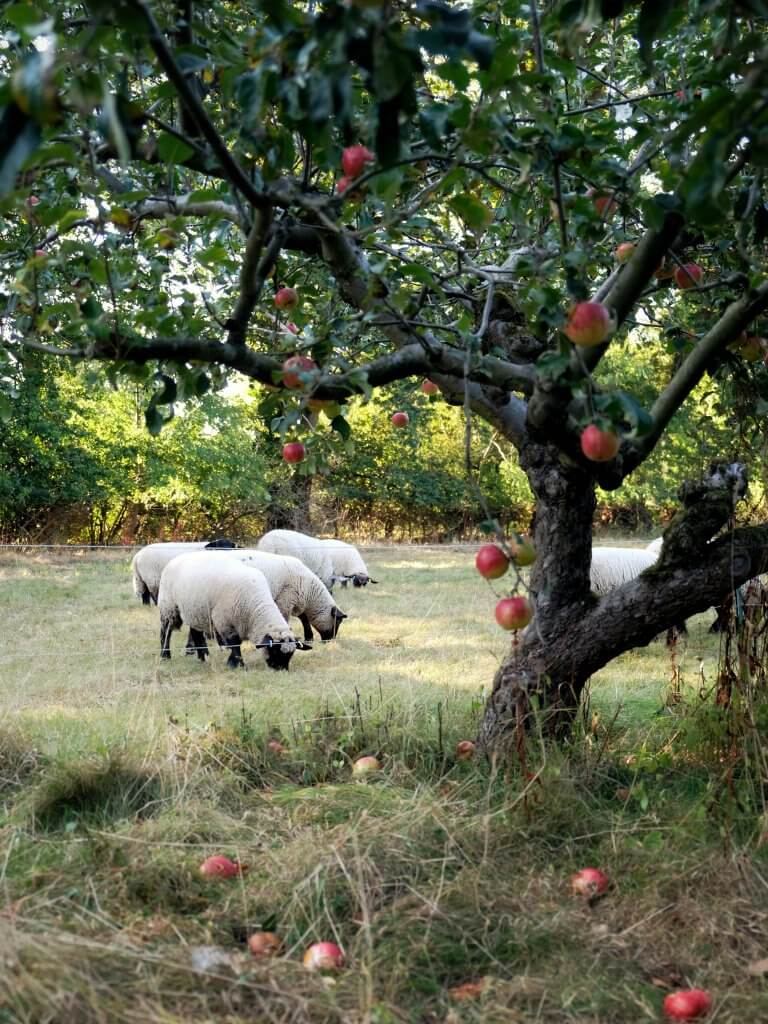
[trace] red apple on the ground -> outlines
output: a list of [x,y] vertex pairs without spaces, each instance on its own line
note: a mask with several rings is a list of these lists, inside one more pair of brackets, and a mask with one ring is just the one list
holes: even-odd
[[225,856],[219,855],[215,855],[206,859],[200,867],[200,872],[204,877],[229,879],[235,877],[241,873],[244,868],[240,864],[231,860]]
[[305,446],[299,442],[291,442],[284,445],[282,453],[283,457],[286,462],[295,464],[304,461],[306,454]]
[[629,242],[624,242],[617,247],[615,255],[618,262],[623,263],[627,262],[631,257],[634,252],[636,247],[635,243]]
[[576,304],[571,309],[563,332],[573,343],[583,347],[591,347],[603,343],[610,335],[613,325],[612,317],[608,310],[602,303],[589,301]]
[[533,616],[533,609],[527,598],[519,596],[501,599],[496,605],[495,616],[498,624],[507,630],[518,630],[524,628],[531,620]]
[[299,389],[304,386],[300,376],[301,373],[308,373],[317,369],[317,365],[315,361],[308,356],[300,355],[293,355],[284,362],[282,367],[283,375],[282,379],[285,387],[292,389]]
[[299,301],[297,291],[292,287],[283,286],[274,294],[274,304],[279,309],[284,309],[288,310],[296,307]]
[[478,571],[485,579],[498,579],[506,573],[509,567],[509,560],[503,550],[495,544],[482,545],[476,555],[475,564]]
[[287,753],[287,748],[279,741],[274,739],[267,742],[267,749],[274,753],[278,754],[282,754]]
[[422,381],[420,388],[422,392],[426,395],[430,396],[438,393],[440,389],[438,385],[429,379],[426,379]]
[[574,874],[571,878],[571,889],[574,894],[588,899],[592,899],[606,892],[609,885],[609,880],[607,875],[599,869],[589,867],[582,869]]
[[407,413],[403,411],[399,411],[392,414],[391,421],[392,425],[398,428],[403,428],[409,425],[409,417]]
[[306,951],[303,958],[304,967],[311,971],[337,971],[344,967],[345,961],[344,953],[337,944],[330,942],[320,942],[312,944]]
[[678,287],[684,290],[696,287],[700,282],[703,276],[703,271],[702,267],[694,263],[688,263],[682,266],[677,266],[674,271],[673,277]]
[[614,197],[614,193],[610,192],[605,192],[591,188],[586,194],[593,200],[593,206],[598,215],[604,219],[614,214],[618,208],[618,204]]
[[665,1015],[672,1020],[684,1021],[693,1020],[706,1014],[711,1007],[711,996],[707,991],[699,989],[688,989],[669,993],[664,1000],[663,1007]]
[[522,535],[519,539],[513,536],[509,541],[509,545],[515,564],[519,567],[527,567],[535,562],[536,554],[535,548],[530,538],[526,535]]
[[381,762],[374,756],[364,756],[359,758],[353,763],[352,770],[353,777],[361,777],[372,773],[381,770]]
[[457,744],[456,751],[456,759],[459,761],[470,761],[474,756],[476,747],[474,742],[470,740],[462,740]]
[[366,147],[362,145],[356,145],[345,148],[342,153],[342,167],[345,173],[349,178],[353,179],[359,176],[364,170],[367,163],[375,161],[375,155]]
[[252,934],[248,939],[248,946],[249,950],[254,957],[258,959],[266,959],[277,955],[282,951],[283,945],[282,939],[276,933],[268,931],[260,931]]
[[602,430],[594,424],[589,424],[581,434],[581,449],[583,453],[589,460],[597,462],[609,461],[615,457],[620,447],[620,438],[611,430]]

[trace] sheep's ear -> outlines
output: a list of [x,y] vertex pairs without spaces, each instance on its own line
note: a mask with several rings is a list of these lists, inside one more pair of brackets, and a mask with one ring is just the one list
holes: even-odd
[[341,621],[348,617],[347,614],[342,612],[338,607],[334,606],[332,610],[332,617],[337,621]]
[[379,581],[377,581],[369,576],[368,581],[371,584],[378,585],[378,583]]
[[271,648],[273,645],[273,638],[269,635],[265,635],[262,640],[258,647],[263,648]]

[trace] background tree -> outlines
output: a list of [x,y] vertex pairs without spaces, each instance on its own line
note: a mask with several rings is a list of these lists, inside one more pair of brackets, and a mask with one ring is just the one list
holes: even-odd
[[[760,318],[768,305],[763,156],[768,120],[765,14],[762,3],[578,2],[370,3],[209,3],[118,0],[71,3],[43,0],[4,9],[4,109],[0,123],[0,181],[5,219],[2,256],[7,282],[3,335],[9,364],[31,351],[69,359],[100,360],[156,388],[145,411],[149,430],[158,433],[177,401],[204,393],[228,367],[274,388],[260,411],[285,438],[307,437],[302,473],[314,474],[351,429],[340,402],[405,377],[429,375],[464,413],[471,464],[471,415],[482,417],[515,446],[535,499],[534,621],[498,671],[480,739],[491,745],[527,718],[533,693],[545,699],[548,728],[568,726],[589,673],[681,617],[703,609],[767,564],[765,525],[722,534],[746,485],[741,468],[717,469],[687,488],[656,570],[597,602],[588,589],[595,487],[616,490],[650,457],[676,413],[706,377],[735,420],[726,460],[761,414],[768,389]],[[605,353],[628,345],[633,330],[675,355],[639,402],[606,368]],[[614,456],[601,463],[585,456],[580,438],[588,426],[600,430]],[[290,388],[281,365],[294,352],[312,359]],[[596,323],[565,322],[571,305],[592,297],[600,305],[577,312]],[[320,403],[337,403],[327,424],[316,429]]]

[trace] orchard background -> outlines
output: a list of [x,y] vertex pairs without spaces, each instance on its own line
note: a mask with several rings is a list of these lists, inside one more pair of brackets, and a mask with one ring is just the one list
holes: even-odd
[[[15,0],[0,9],[0,537],[3,695],[0,740],[0,1024],[226,1022],[616,1022],[659,1019],[674,989],[706,988],[720,1024],[766,1017],[768,762],[765,749],[768,526],[764,479],[768,377],[766,156],[768,140],[768,10],[763,0],[327,0]],[[279,525],[363,541],[442,541],[365,548],[378,586],[343,595],[351,614],[338,640],[303,653],[277,683],[247,652],[248,673],[157,656],[157,619],[129,593],[129,543],[224,534],[243,541]],[[633,546],[665,529],[654,568],[598,597],[589,585],[593,538],[605,526],[634,531]],[[536,560],[490,585],[475,572],[466,539],[509,543],[515,531],[530,532]],[[348,966],[330,978],[302,969],[301,955],[314,940],[343,946]],[[735,609],[722,639],[707,634],[712,608],[752,579],[758,599]],[[526,594],[534,620],[510,636],[495,625],[494,603]],[[280,931],[285,952],[263,963],[245,951],[255,929]],[[200,864],[214,853],[251,865],[224,884],[200,875]],[[609,878],[596,900],[573,894],[570,875],[591,866]],[[685,618],[691,636],[669,650],[651,641]],[[359,756],[376,756],[383,767],[361,781],[352,772]]]

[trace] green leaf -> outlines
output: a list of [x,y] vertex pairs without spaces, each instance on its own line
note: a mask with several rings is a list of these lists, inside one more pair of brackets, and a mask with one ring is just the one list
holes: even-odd
[[158,153],[165,162],[172,164],[182,163],[190,157],[194,152],[193,147],[170,133],[166,132],[162,132],[157,139],[157,145]]
[[348,440],[352,433],[352,429],[346,419],[341,415],[336,415],[331,421],[331,428],[341,436],[344,441]]
[[474,231],[481,231],[488,227],[493,220],[493,212],[482,202],[471,194],[465,193],[452,197],[449,204],[468,228]]
[[7,395],[0,393],[0,422],[9,422],[12,416],[13,411],[13,407],[11,402]]
[[75,209],[70,209],[64,213],[57,223],[57,227],[60,232],[65,232],[76,223],[87,219],[87,211]]

